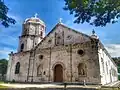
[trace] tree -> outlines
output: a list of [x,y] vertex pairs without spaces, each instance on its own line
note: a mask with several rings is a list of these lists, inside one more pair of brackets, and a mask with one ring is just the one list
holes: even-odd
[[120,16],[120,0],[64,0],[65,2],[64,10],[66,10],[70,11],[70,14],[74,14],[75,19],[76,18],[74,22],[75,23],[82,23],[86,22],[97,27],[98,26],[106,26],[107,23],[116,23],[118,19]]
[[120,57],[116,57],[112,58],[116,64],[116,65],[120,67]]
[[2,0],[0,0],[0,24],[6,27],[9,27],[10,24],[15,24],[17,22],[12,18],[7,16],[8,10],[9,10],[7,6],[6,6]]
[[[118,67],[118,73],[120,73],[120,57],[116,57],[112,58]],[[120,80],[120,75],[118,75],[118,79]]]
[[6,73],[7,71],[8,60],[4,59],[0,59],[0,73],[3,77]]

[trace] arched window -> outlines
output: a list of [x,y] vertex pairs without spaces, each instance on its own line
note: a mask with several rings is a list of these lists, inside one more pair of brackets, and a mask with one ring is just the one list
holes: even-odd
[[39,55],[39,59],[43,60],[41,59],[43,59],[43,55]]
[[41,38],[43,36],[43,32],[41,30],[40,36],[41,34]]
[[41,76],[42,74],[42,65],[39,65],[37,68],[37,76]]
[[78,75],[83,76],[81,75],[85,76],[86,74],[86,65],[84,63],[80,63],[78,66]]
[[108,75],[108,65],[106,61],[106,69]]
[[15,74],[19,74],[20,70],[20,62],[17,62],[16,66],[15,67]]
[[101,57],[102,68],[103,74],[105,72],[104,63],[103,57],[102,59]]
[[21,44],[21,52],[22,52],[24,48],[24,44]]

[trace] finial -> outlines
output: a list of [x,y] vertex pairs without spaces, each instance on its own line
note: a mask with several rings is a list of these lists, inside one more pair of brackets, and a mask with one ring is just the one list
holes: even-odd
[[13,54],[13,51],[11,51],[11,54]]
[[93,28],[92,34],[94,35],[95,34],[95,30]]
[[62,18],[60,18],[59,21],[59,23],[62,23]]
[[92,35],[90,35],[94,38],[99,39],[99,38],[96,34],[94,28],[92,31]]
[[13,55],[13,51],[11,51],[10,55]]
[[36,19],[38,16],[38,14],[36,12],[34,16]]

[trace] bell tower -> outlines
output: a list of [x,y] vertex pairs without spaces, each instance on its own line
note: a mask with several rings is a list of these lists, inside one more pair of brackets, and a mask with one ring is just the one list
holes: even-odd
[[37,45],[39,45],[37,44],[41,42],[41,41],[45,36],[45,29],[46,27],[44,22],[37,17],[37,14],[35,14],[34,17],[29,18],[25,20],[22,26],[22,33],[20,37],[19,38],[19,43],[18,52],[28,51],[35,47]]

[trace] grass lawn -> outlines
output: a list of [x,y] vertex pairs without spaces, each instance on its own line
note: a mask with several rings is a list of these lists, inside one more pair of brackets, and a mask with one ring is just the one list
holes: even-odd
[[[7,88],[7,86],[4,86],[0,85],[0,88]],[[3,84],[5,82],[1,81],[0,80],[0,84]]]
[[0,81],[0,84],[5,83],[2,81]]
[[0,88],[6,88],[8,87],[4,86],[0,85]]

